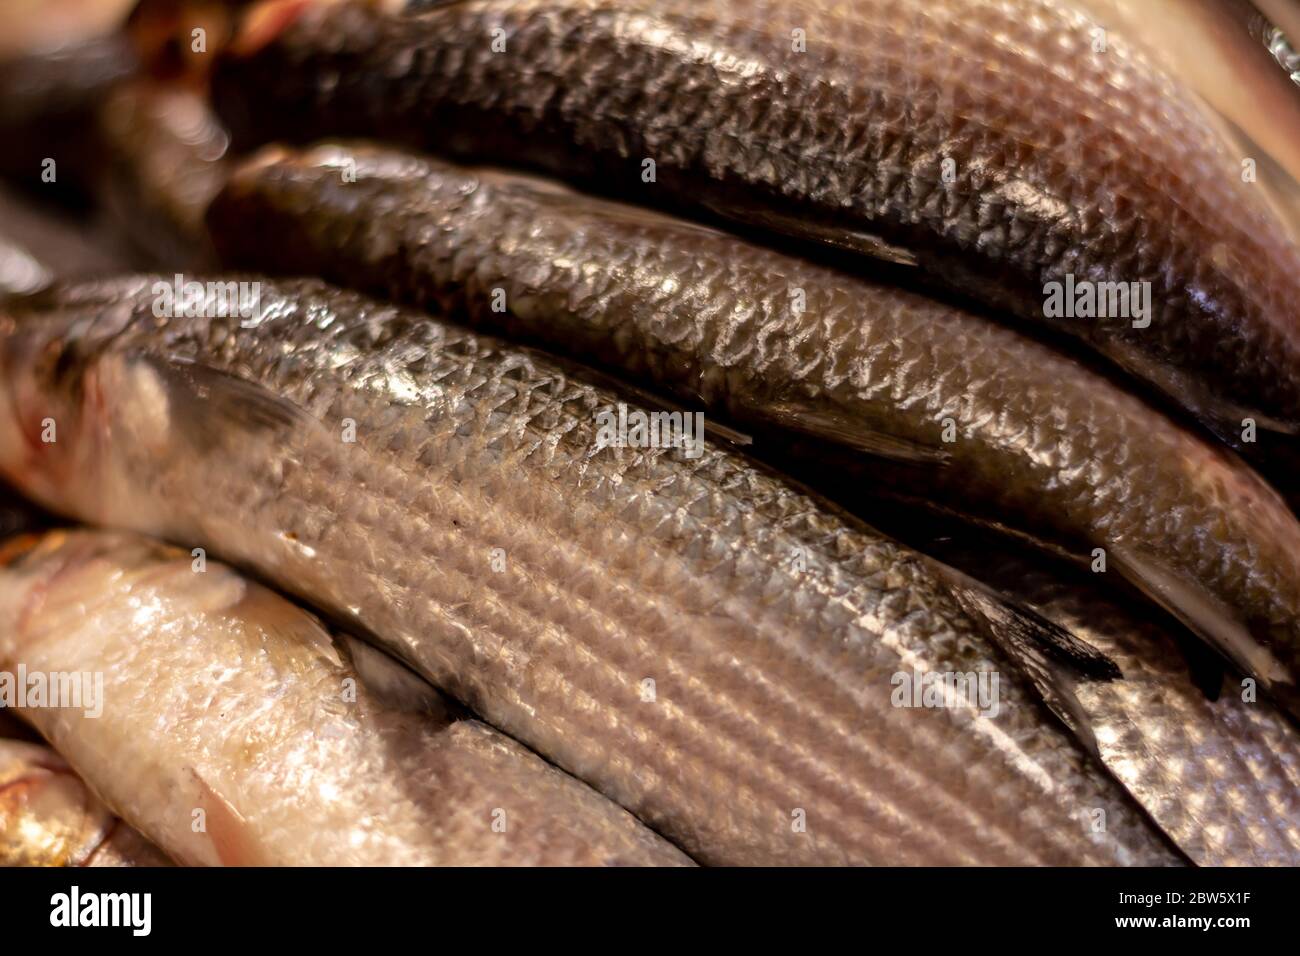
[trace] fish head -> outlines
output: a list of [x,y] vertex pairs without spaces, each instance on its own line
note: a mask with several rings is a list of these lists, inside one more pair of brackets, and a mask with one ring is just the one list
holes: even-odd
[[0,740],[0,866],[57,866],[80,865],[111,832],[113,821],[106,808],[90,796],[85,787],[57,754],[43,746],[11,740]]
[[77,467],[81,444],[71,440],[82,426],[87,395],[85,341],[77,332],[85,317],[78,308],[42,316],[24,302],[7,307],[0,317],[0,428],[0,469],[17,488],[48,504],[59,483],[50,479]]
[[[129,279],[51,291],[50,295],[65,295],[54,309],[39,296],[0,308],[0,474],[34,500],[56,511],[107,524],[122,523],[116,517],[140,505],[142,490],[133,484],[150,470],[145,466],[171,451],[170,404],[154,358],[144,353],[120,347],[119,338],[141,333],[146,324],[162,322],[140,308],[149,279]],[[167,529],[150,524],[150,529],[162,534]]]
[[[79,623],[128,591],[140,596],[157,585],[190,569],[189,558],[177,548],[132,534],[74,529],[59,529],[19,535],[0,543],[0,615],[12,625],[0,638],[0,666],[22,658],[24,647],[44,634],[71,634]],[[136,601],[137,613],[147,613],[148,601]]]
[[[390,224],[408,213],[406,195],[393,189],[394,183],[415,185],[423,209],[449,224],[459,224],[488,211],[491,187],[524,178],[468,168],[438,159],[379,148],[365,143],[342,140],[321,142],[299,150],[276,144],[265,147],[231,169],[221,196],[209,210],[208,216],[226,224],[218,232],[238,236],[271,229],[286,231],[301,228],[304,213],[313,226],[301,241],[309,243],[318,238],[313,232],[356,226],[365,229],[366,245],[374,255],[392,254],[398,234]],[[311,259],[288,258],[284,263],[286,274],[311,274]],[[361,223],[354,222],[356,208],[363,205],[383,211]],[[557,187],[529,179],[527,183],[542,191],[562,191]],[[281,249],[281,256],[294,256],[293,250]],[[237,246],[229,251],[238,257]]]

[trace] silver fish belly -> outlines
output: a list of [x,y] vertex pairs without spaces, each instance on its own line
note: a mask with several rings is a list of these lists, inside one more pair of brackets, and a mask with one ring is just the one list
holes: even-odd
[[0,668],[26,674],[32,689],[19,712],[48,738],[114,809],[178,861],[193,865],[684,865],[690,861],[617,806],[491,728],[473,720],[453,719],[438,693],[380,652],[331,636],[311,614],[226,567],[130,534],[62,529],[7,544],[0,569]]
[[[1094,769],[932,563],[859,525],[730,452],[605,435],[597,422],[621,397],[573,378],[551,360],[316,281],[259,282],[256,307],[208,318],[160,310],[157,280],[146,278],[69,289],[29,311],[3,315],[0,469],[36,499],[87,520],[144,530],[250,567],[376,640],[483,717],[623,805],[702,863],[1170,863],[1177,859],[1114,782]],[[996,675],[997,692],[983,701],[969,691]],[[38,440],[45,418],[60,424],[56,443]]]

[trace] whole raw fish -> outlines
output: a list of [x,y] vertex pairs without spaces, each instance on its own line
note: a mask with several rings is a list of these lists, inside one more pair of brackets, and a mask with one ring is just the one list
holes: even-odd
[[315,274],[415,305],[439,309],[672,392],[686,408],[705,407],[757,432],[763,447],[812,438],[831,445],[835,466],[810,451],[799,468],[809,480],[863,465],[837,460],[863,451],[880,463],[870,476],[1059,543],[1092,562],[1098,548],[1110,571],[1126,576],[1292,707],[1300,706],[1300,524],[1271,488],[1233,455],[1065,355],[976,315],[902,290],[862,280],[704,228],[496,172],[475,172],[406,154],[367,147],[325,146],[296,154],[272,148],[236,172],[208,217],[225,257],[240,266],[296,274]]
[[376,650],[335,641],[310,614],[223,566],[134,536],[93,531],[57,531],[9,543],[0,575],[0,665],[12,673],[98,675],[100,697],[79,707],[29,706],[20,710],[118,812],[181,863],[212,865],[436,865],[685,864],[688,860],[624,811],[502,735],[476,721],[451,719],[436,691]]
[[1153,385],[1247,452],[1268,457],[1300,429],[1300,249],[1255,182],[1257,167],[1224,139],[1199,99],[1126,34],[1124,22],[1095,19],[1074,0],[461,0],[447,3],[301,4],[302,14],[276,36],[225,58],[214,80],[214,98],[243,143],[331,135],[378,136],[480,160],[533,165],[647,204],[718,213],[848,252],[883,258],[1029,322],[1071,335]]
[[[91,522],[144,530],[247,566],[374,638],[486,719],[617,801],[703,863],[1175,863],[1160,836],[1044,709],[1031,646],[1014,658],[988,640],[1038,632],[1030,619],[729,452],[699,443],[698,424],[656,420],[657,440],[650,441],[642,410],[541,356],[311,280],[277,282],[243,275],[182,291],[149,277],[70,288],[0,315],[0,469],[35,499]],[[1106,661],[1070,658],[1096,680],[1114,674]]]

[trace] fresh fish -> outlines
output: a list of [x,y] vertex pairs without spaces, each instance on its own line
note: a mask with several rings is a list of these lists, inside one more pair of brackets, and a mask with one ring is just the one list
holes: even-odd
[[214,100],[243,144],[334,135],[380,136],[479,161],[529,163],[650,205],[722,214],[849,253],[884,259],[1029,322],[1075,337],[1149,383],[1249,453],[1266,455],[1300,431],[1300,251],[1200,103],[1117,25],[1105,31],[1073,0],[463,0],[392,12],[390,3],[302,4],[302,15],[254,51],[225,57],[214,78]]
[[[93,709],[45,706],[19,709],[114,808],[179,862],[191,865],[452,865],[686,864],[690,861],[621,809],[488,726],[450,717],[435,691],[379,652],[335,641],[313,616],[222,565],[130,535],[88,531],[58,531],[9,543],[0,572],[0,665],[13,672],[94,676],[103,683]],[[375,695],[366,682],[377,669],[386,682],[406,680],[400,707],[390,687]]]
[[1029,552],[993,536],[958,527],[949,521],[895,511],[889,529],[929,554],[975,575],[1037,610],[1112,660],[1124,674],[1121,680],[1088,683],[1075,688],[1081,721],[1099,758],[1190,858],[1200,866],[1300,864],[1300,734],[1288,719],[1171,626],[1113,589],[1101,586],[1104,576]]
[[169,865],[167,858],[140,834],[113,816],[57,754],[40,744],[0,738],[0,866],[73,866],[100,867]]
[[[1177,860],[1119,789],[1053,721],[1015,660],[990,644],[976,613],[1031,628],[1022,616],[726,450],[684,442],[665,424],[657,443],[611,426],[620,395],[585,383],[545,357],[310,280],[260,283],[253,307],[225,317],[216,290],[190,318],[168,309],[153,278],[70,288],[0,316],[0,469],[38,500],[94,523],[140,529],[248,566],[371,637],[489,721],[609,796],[703,863],[1165,863]],[[937,679],[964,674],[994,693],[947,693]],[[1098,680],[1114,673],[1105,661],[1078,660]],[[45,419],[57,422],[57,441],[38,440]],[[908,696],[903,685],[938,687],[934,695]]]
[[1279,163],[1281,169],[1257,169],[1256,185],[1268,188],[1287,187],[1294,190],[1300,177],[1300,102],[1293,85],[1270,53],[1264,34],[1276,34],[1275,28],[1259,26],[1265,22],[1250,0],[1076,0],[1090,17],[1134,43],[1142,43],[1145,53],[1158,60],[1164,72],[1207,104],[1209,121],[1222,120],[1222,134],[1228,142],[1241,135],[1250,148],[1237,156]]
[[687,408],[703,405],[770,439],[815,439],[831,444],[837,467],[814,455],[798,467],[807,479],[863,471],[847,454],[863,450],[882,462],[870,477],[1008,522],[1088,558],[1099,547],[1110,564],[1294,708],[1300,708],[1300,524],[1273,490],[1233,456],[1067,356],[980,317],[902,290],[861,280],[703,228],[523,179],[365,147],[323,146],[301,154],[272,149],[239,169],[210,213],[211,229],[226,257],[244,267],[319,275],[408,303],[442,310],[671,391]]

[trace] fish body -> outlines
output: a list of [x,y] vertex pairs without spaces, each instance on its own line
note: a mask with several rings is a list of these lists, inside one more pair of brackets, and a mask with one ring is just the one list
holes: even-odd
[[[81,519],[150,532],[254,569],[373,639],[488,721],[611,797],[702,863],[1173,863],[1179,859],[1057,723],[938,568],[730,452],[601,439],[597,418],[621,397],[576,378],[548,358],[317,282],[261,280],[257,306],[241,317],[158,315],[154,281],[147,277],[66,289],[4,317],[0,465],[29,494]],[[899,695],[900,680],[957,673],[998,681],[997,699],[977,708],[975,697]],[[48,416],[61,423],[58,442],[41,444],[28,429]]]
[[56,753],[39,744],[0,737],[0,866],[169,866],[167,858],[135,830],[115,818]]
[[461,317],[494,332],[524,339],[669,393],[687,409],[704,408],[758,434],[756,448],[820,444],[792,460],[810,482],[848,475],[849,497],[865,479],[1016,526],[1093,562],[1099,548],[1113,573],[1125,576],[1291,706],[1296,706],[1300,648],[1300,524],[1277,494],[1236,457],[1072,358],[970,312],[896,288],[860,279],[725,234],[652,213],[586,197],[547,183],[371,147],[326,145],[302,153],[273,148],[238,169],[209,213],[212,234],[228,260],[242,267],[324,277],[400,301]]
[[[0,578],[0,599],[7,623],[0,637],[0,660],[9,672],[97,676],[96,700],[83,691],[82,706],[27,706],[19,709],[116,810],[180,862],[192,865],[685,865],[688,860],[620,808],[478,721],[452,719],[438,694],[384,655],[334,639],[313,616],[228,568],[134,536],[88,531],[57,531],[9,545]],[[366,681],[395,668],[406,693],[395,707]]]
[[[369,3],[313,5],[257,51],[225,58],[214,79],[214,99],[244,143],[328,135],[381,137],[480,161],[530,164],[647,204],[721,215],[847,253],[884,259],[1033,325],[1070,335],[1150,384],[1248,453],[1266,456],[1300,430],[1300,250],[1200,102],[1115,22],[1100,22],[1071,0],[668,0],[467,0],[394,12]],[[1250,422],[1266,437],[1242,443]]]
[[1195,864],[1206,866],[1295,866],[1300,860],[1300,735],[1293,724],[1237,674],[1227,673],[1167,621],[1104,586],[1093,573],[967,530],[954,531],[950,522],[903,517],[895,530],[903,540],[990,583],[1043,614],[1112,660],[1123,673],[1123,679],[1075,685],[1074,699],[1096,754]]

